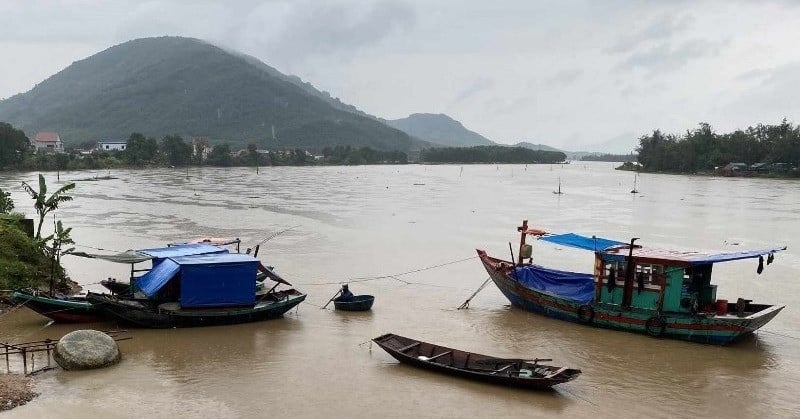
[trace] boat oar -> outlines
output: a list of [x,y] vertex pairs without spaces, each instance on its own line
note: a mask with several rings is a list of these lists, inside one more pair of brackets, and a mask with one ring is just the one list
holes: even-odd
[[342,291],[340,288],[329,301],[323,306],[320,308],[325,309],[330,303],[330,302],[334,301],[334,300]]

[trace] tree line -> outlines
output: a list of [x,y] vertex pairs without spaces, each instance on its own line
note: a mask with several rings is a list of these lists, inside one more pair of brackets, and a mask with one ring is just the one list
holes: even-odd
[[[226,167],[237,166],[290,166],[323,165],[402,164],[408,163],[408,154],[398,151],[381,151],[366,147],[339,146],[323,148],[321,156],[315,156],[306,150],[297,148],[280,150],[259,150],[255,144],[248,144],[247,149],[234,152],[226,142],[212,146],[207,140],[201,139],[188,143],[179,135],[168,135],[159,140],[134,132],[128,137],[125,151],[111,151],[95,150],[89,154],[79,153],[77,149],[68,148],[66,153],[33,153],[28,139],[23,132],[5,123],[0,123],[0,169],[33,170],[64,170],[101,169],[122,167],[171,166],[197,166],[202,165]],[[88,149],[94,146],[93,142],[80,144]]]
[[557,163],[566,160],[565,153],[556,151],[534,150],[522,147],[490,146],[469,147],[426,148],[420,152],[420,162],[431,163],[512,163],[523,164],[546,163]]
[[757,163],[783,163],[790,167],[800,167],[800,126],[794,126],[785,119],[780,124],[774,125],[759,124],[745,129],[723,134],[717,134],[708,123],[701,123],[697,129],[687,131],[684,135],[665,134],[656,129],[651,135],[645,135],[639,138],[638,161],[644,170],[650,172],[665,172],[692,173],[711,170],[735,162],[751,165]]
[[581,157],[580,161],[588,161],[611,162],[632,162],[637,160],[637,156],[634,154],[614,154],[606,153],[604,154],[591,154]]

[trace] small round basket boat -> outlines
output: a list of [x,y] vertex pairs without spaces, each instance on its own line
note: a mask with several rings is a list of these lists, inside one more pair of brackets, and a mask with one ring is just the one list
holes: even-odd
[[358,295],[354,296],[352,300],[347,302],[334,300],[334,305],[336,310],[349,311],[366,311],[370,310],[374,302],[374,296],[370,295]]

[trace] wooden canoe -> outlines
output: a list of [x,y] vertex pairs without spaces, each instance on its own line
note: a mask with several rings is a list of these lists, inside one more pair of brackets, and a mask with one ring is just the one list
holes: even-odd
[[447,374],[494,384],[541,390],[548,389],[555,385],[573,380],[581,374],[581,370],[542,364],[539,362],[549,362],[549,359],[535,359],[531,360],[521,359],[500,358],[458,350],[393,334],[386,334],[373,339],[375,343],[399,361],[414,366]]

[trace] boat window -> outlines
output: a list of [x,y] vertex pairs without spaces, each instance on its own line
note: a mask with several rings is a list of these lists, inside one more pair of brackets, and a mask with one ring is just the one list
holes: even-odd
[[[637,279],[639,274],[644,275],[644,280],[645,286],[649,288],[660,287],[662,283],[663,276],[665,271],[663,265],[649,264],[637,264],[635,267],[634,281]],[[627,261],[607,261],[604,265],[603,277],[608,278],[613,267],[617,283],[624,283],[626,276]]]
[[637,278],[639,273],[643,274],[645,281],[645,285],[649,285],[660,286],[661,284],[662,276],[664,272],[664,268],[662,265],[646,264],[637,264],[636,266]]

